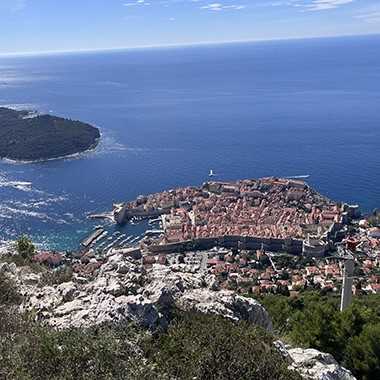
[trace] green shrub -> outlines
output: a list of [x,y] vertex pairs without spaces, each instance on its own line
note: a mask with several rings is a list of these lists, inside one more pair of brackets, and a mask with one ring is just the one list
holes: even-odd
[[16,242],[16,250],[17,252],[24,260],[29,261],[31,260],[35,252],[35,247],[32,242],[27,236],[23,235]]
[[353,304],[343,312],[339,312],[339,297],[323,296],[316,292],[303,292],[299,297],[294,299],[285,297],[269,295],[262,297],[261,301],[270,314],[276,331],[282,338],[296,345],[315,348],[322,351],[331,353],[334,357],[355,374],[358,379],[366,380],[379,378],[380,358],[380,295],[371,295],[354,298]]
[[187,314],[177,317],[166,332],[153,336],[131,325],[122,326],[106,326],[83,329],[67,329],[62,331],[40,325],[27,316],[18,316],[0,308],[0,379],[35,380],[91,380],[116,379],[147,380],[153,378],[157,380],[217,379],[300,380],[299,376],[287,369],[287,364],[273,346],[271,337],[263,330],[244,323],[234,323],[223,318],[194,314]]
[[20,295],[17,290],[16,285],[15,283],[3,274],[0,274],[0,307],[3,306],[16,305],[20,303],[22,299]]
[[176,319],[169,328],[168,332],[160,335],[155,340],[148,348],[147,353],[148,357],[156,363],[161,372],[168,374],[171,379],[216,379],[220,380],[235,379],[255,379],[266,380],[297,379],[301,377],[287,369],[287,364],[273,346],[272,338],[263,330],[246,323],[235,323],[220,317],[186,313]]
[[56,330],[52,328],[42,326],[24,317],[13,317],[12,321],[9,314],[5,317],[9,331],[2,331],[0,339],[0,378],[20,380],[94,380],[143,379],[160,378],[152,366],[146,363],[134,339],[138,336],[133,330],[119,327],[106,326],[97,328]]
[[359,335],[352,338],[352,339],[348,344],[345,353],[344,363],[347,367],[352,368],[353,373],[360,379],[366,380],[379,379],[380,377],[380,323],[375,324],[369,324],[365,326],[363,330]]

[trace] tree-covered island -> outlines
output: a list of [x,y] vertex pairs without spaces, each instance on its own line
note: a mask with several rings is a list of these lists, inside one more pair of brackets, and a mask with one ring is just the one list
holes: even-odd
[[96,147],[100,138],[100,133],[98,129],[88,124],[82,122],[49,115],[39,115],[31,117],[29,111],[17,111],[12,109],[0,107],[0,158],[28,161],[53,159],[71,155],[76,153],[80,153]]

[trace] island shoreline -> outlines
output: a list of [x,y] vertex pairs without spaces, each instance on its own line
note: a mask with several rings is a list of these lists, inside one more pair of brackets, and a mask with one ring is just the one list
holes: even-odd
[[55,157],[53,158],[48,158],[44,159],[44,158],[33,160],[21,160],[13,159],[5,157],[0,157],[0,162],[2,162],[10,164],[31,164],[48,162],[52,161],[77,158],[78,156],[87,154],[95,152],[98,149],[102,136],[101,132],[100,134],[101,135],[97,140],[95,145],[84,151],[73,153],[68,155]]
[[95,151],[99,145],[102,135],[99,128],[89,123],[71,119],[64,117],[47,114],[42,114],[38,111],[32,110],[17,110],[13,108],[0,107],[0,135],[3,139],[0,145],[0,161],[20,164],[35,163],[76,157],[81,154]]

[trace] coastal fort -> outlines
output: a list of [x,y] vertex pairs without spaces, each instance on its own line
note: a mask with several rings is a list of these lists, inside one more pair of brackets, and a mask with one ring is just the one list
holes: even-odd
[[118,224],[123,224],[134,218],[160,218],[162,230],[155,231],[149,239],[144,239],[142,248],[153,253],[168,253],[182,251],[209,249],[216,246],[222,247],[253,250],[261,248],[275,252],[286,252],[316,257],[324,255],[338,240],[343,238],[345,225],[352,219],[359,216],[358,206],[334,202],[318,193],[302,180],[268,177],[268,178],[242,180],[234,182],[206,182],[200,187],[185,187],[145,196],[140,196],[132,202],[114,205],[114,217]]

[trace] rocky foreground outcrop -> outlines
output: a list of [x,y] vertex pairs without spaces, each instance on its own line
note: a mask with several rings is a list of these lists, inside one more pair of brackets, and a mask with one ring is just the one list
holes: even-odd
[[[0,273],[4,273],[15,281],[24,298],[21,311],[33,310],[40,321],[60,329],[71,327],[86,327],[111,322],[131,321],[153,331],[159,328],[164,328],[169,324],[170,314],[174,308],[185,311],[191,310],[211,314],[216,314],[232,320],[245,320],[272,331],[272,323],[265,309],[255,300],[240,296],[231,291],[221,290],[214,276],[201,272],[197,272],[185,265],[163,266],[154,264],[149,270],[129,258],[117,254],[111,256],[99,269],[94,278],[75,277],[73,281],[53,286],[39,286],[40,275],[18,268],[13,264],[0,264]],[[355,380],[350,372],[339,365],[332,356],[312,349],[291,348],[278,341],[275,345],[289,362],[289,368],[298,371],[305,380]]]
[[332,355],[318,351],[319,350],[311,349],[293,348],[285,344],[280,341],[276,341],[274,344],[288,361],[289,363],[289,369],[295,370],[306,380],[356,380],[349,370],[346,369],[339,365]]
[[[78,327],[87,327],[112,322],[132,321],[151,330],[167,327],[170,315],[174,308],[185,311],[192,310],[212,314],[217,314],[233,320],[247,320],[268,330],[272,329],[271,321],[265,309],[255,300],[239,296],[231,291],[219,290],[214,277],[200,272],[191,273],[186,265],[178,265],[170,267],[155,265],[147,271],[139,264],[121,255],[112,255],[99,270],[95,278],[90,280],[79,277],[74,281],[65,283],[55,286],[38,287],[38,275],[31,273],[24,272],[11,266],[7,270],[16,282],[25,300],[21,307],[22,311],[33,310],[39,320],[57,328]],[[2,271],[6,270],[3,263]]]

